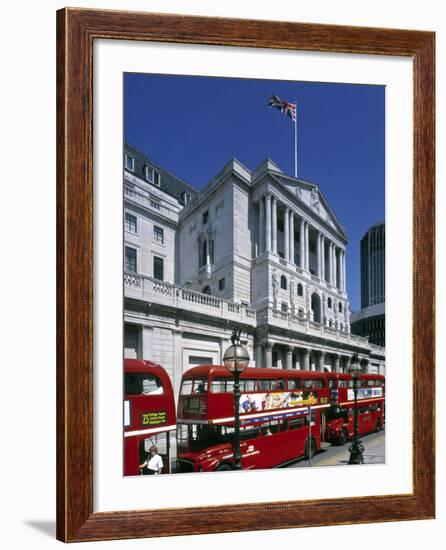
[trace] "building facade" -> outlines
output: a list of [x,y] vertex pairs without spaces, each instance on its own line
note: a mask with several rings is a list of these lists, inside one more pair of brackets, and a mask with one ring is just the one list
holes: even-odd
[[177,394],[183,372],[196,364],[221,363],[233,329],[238,325],[242,330],[242,338],[251,356],[251,366],[340,371],[346,369],[354,352],[358,352],[367,372],[384,373],[385,349],[350,333],[350,311],[346,287],[346,258],[347,235],[316,184],[286,176],[271,160],[266,160],[252,172],[233,158],[200,192],[153,162],[129,144],[124,155],[124,253],[125,355],[157,361],[168,370]]
[[371,227],[362,238],[360,246],[361,264],[361,309],[385,302],[385,223],[379,223]]
[[360,247],[361,257],[361,310],[352,314],[351,329],[354,334],[368,338],[371,343],[385,347],[385,223],[378,223],[371,227],[362,238]]

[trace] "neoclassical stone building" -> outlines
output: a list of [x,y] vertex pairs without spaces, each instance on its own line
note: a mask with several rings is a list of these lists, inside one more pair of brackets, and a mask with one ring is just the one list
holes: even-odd
[[124,161],[125,248],[124,252],[125,326],[125,355],[158,361],[168,370],[177,390],[183,372],[194,365],[206,362],[220,363],[234,326],[240,326],[254,365],[292,369],[345,370],[354,351],[358,352],[367,372],[384,372],[386,350],[350,333],[350,311],[346,287],[346,256],[347,235],[317,185],[285,175],[271,160],[265,160],[253,173],[233,158],[200,192],[153,162],[134,147],[126,145]]

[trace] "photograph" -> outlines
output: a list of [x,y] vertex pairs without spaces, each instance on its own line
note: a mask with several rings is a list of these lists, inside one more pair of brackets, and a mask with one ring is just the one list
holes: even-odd
[[386,86],[378,85],[136,73],[123,73],[123,342],[123,476],[179,474],[241,470],[385,464],[385,152]]

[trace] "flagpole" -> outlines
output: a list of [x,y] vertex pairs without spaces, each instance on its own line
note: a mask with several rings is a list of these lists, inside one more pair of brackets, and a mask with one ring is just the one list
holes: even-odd
[[295,99],[295,111],[294,130],[294,140],[295,150],[294,169],[295,174],[294,175],[296,179],[297,177],[297,102]]

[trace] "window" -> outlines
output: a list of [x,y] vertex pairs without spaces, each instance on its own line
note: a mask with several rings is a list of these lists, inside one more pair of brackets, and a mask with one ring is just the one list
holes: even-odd
[[153,276],[155,279],[163,281],[164,279],[164,262],[163,258],[162,258],[155,256],[153,258]]
[[240,388],[242,392],[252,392],[256,391],[256,380],[254,379],[246,379],[240,381]]
[[219,286],[219,290],[222,291],[225,287],[225,278],[221,278],[223,279],[220,279],[218,284]]
[[134,167],[135,161],[134,157],[131,156],[127,154],[125,156],[125,168],[130,171],[134,172]]
[[280,279],[280,285],[281,289],[287,290],[287,280],[285,276],[283,274]]
[[186,192],[184,190],[181,194],[181,201],[184,206],[185,206],[191,202],[192,200],[192,196]]
[[125,230],[132,233],[136,234],[137,232],[137,217],[132,214],[126,212],[125,215]]
[[342,304],[343,303],[339,302],[338,307],[338,311],[341,312],[342,312]]
[[157,172],[151,167],[147,165],[145,167],[145,179],[149,182],[157,186],[160,186],[160,174]]
[[153,229],[153,241],[160,244],[164,244],[164,232],[163,228],[156,226],[154,226]]
[[281,305],[281,311],[284,313],[288,312],[288,304],[286,302],[282,302]]
[[152,199],[150,199],[150,207],[156,210],[160,210],[161,206],[160,207],[160,202]]
[[298,379],[288,379],[287,383],[288,385],[288,390],[296,390],[301,388],[301,379],[297,378]]
[[225,378],[216,378],[212,380],[211,385],[211,392],[214,393],[220,393],[233,392],[233,387],[234,383],[233,379]]
[[303,288],[302,284],[299,283],[297,286],[297,292],[298,296],[303,296]]
[[327,302],[327,304],[328,308],[332,308],[332,301],[331,297],[328,297]]
[[272,365],[273,367],[277,367],[278,363],[278,355],[276,351],[273,351],[272,354]]
[[203,225],[206,225],[208,222],[209,216],[209,212],[207,211],[203,213],[202,217],[202,221]]
[[325,387],[324,381],[320,379],[309,379],[303,381],[303,385],[304,389],[321,388]]
[[290,430],[301,428],[304,426],[304,418],[299,418],[288,421],[288,425]]
[[259,382],[259,391],[269,391],[273,390],[277,388],[277,384],[276,380],[270,379],[260,379]]
[[125,249],[125,271],[127,272],[131,272],[136,273],[137,271],[137,253],[136,249],[126,246]]
[[210,240],[209,242],[210,252],[210,263],[213,264],[214,264],[214,240]]
[[150,374],[130,373],[126,373],[124,382],[125,388],[125,393],[129,395],[147,395],[155,393],[158,394],[163,394],[163,388],[158,378]]

